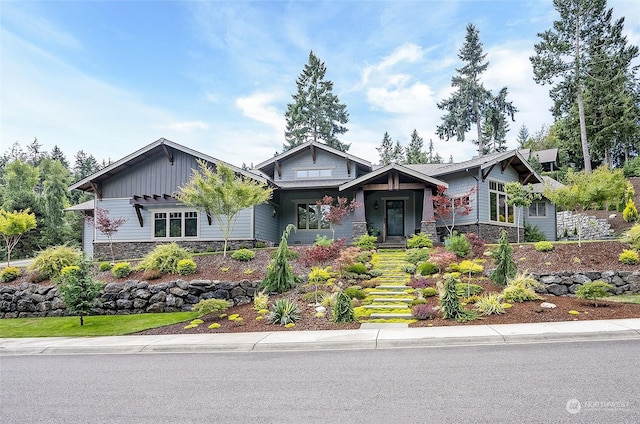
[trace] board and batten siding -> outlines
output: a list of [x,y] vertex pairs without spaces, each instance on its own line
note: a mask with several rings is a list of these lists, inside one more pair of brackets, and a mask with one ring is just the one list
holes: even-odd
[[167,194],[172,195],[181,186],[188,182],[192,175],[192,170],[199,168],[195,157],[177,150],[173,150],[173,164],[171,164],[164,153],[158,153],[125,172],[115,175],[106,181],[102,189],[102,199],[131,197],[135,195],[155,195]]
[[[326,180],[337,179],[343,181],[356,178],[356,163],[351,163],[351,175],[348,175],[347,170],[346,159],[321,149],[316,149],[316,160],[314,164],[310,150],[306,149],[282,161],[281,165],[282,175],[281,179],[276,172],[273,180],[280,181],[290,181],[303,180],[296,177],[296,170],[323,169],[331,169],[331,177],[321,177],[316,179]],[[312,180],[310,177],[305,179]]]
[[[500,166],[496,166],[490,173],[484,181],[480,180],[480,193],[479,197],[480,207],[480,212],[479,217],[480,223],[494,224],[495,225],[511,226],[515,227],[516,223],[510,223],[491,221],[490,217],[489,200],[490,196],[489,191],[489,183],[493,181],[501,183],[516,182],[520,180],[517,171],[510,166],[503,172],[501,171]],[[523,226],[523,218],[525,211],[520,210],[517,214],[521,229]]]
[[[97,206],[109,211],[109,217],[113,219],[123,218],[127,220],[112,237],[114,242],[123,242],[171,240],[223,240],[222,233],[214,218],[210,226],[204,213],[198,212],[199,235],[196,239],[192,237],[178,238],[153,238],[154,224],[154,212],[165,212],[194,211],[194,209],[179,205],[146,206],[140,210],[144,225],[140,226],[134,207],[129,202],[129,198],[125,199],[107,199],[96,202]],[[248,208],[239,212],[235,226],[229,240],[246,240],[253,239],[253,208]],[[96,230],[94,234],[95,242],[108,242],[108,237]]]

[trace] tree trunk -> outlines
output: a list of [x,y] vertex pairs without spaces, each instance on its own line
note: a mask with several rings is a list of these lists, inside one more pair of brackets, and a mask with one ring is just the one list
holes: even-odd
[[82,326],[84,325],[83,316],[84,315],[80,315],[80,325]]
[[478,150],[479,156],[483,156],[484,154],[484,145],[482,137],[482,132],[481,117],[478,108],[477,102],[475,100],[474,102],[474,113],[476,117],[476,122],[478,138]]
[[589,151],[586,128],[585,115],[583,100],[582,95],[582,88],[580,83],[577,88],[577,97],[579,113],[580,131],[580,135],[582,147],[583,156],[584,160],[584,170],[587,174],[592,172],[591,163],[591,159]]

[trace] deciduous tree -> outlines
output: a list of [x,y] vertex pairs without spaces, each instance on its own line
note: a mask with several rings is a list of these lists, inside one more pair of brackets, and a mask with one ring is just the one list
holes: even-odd
[[116,218],[112,219],[109,215],[107,210],[98,206],[95,211],[95,218],[92,219],[97,230],[107,237],[109,243],[112,262],[115,262],[115,259],[113,249],[113,237],[122,225],[126,222],[126,218]]
[[517,242],[520,243],[520,235],[519,230],[520,218],[517,212],[523,208],[529,208],[533,201],[541,198],[541,194],[532,192],[532,186],[526,187],[518,182],[509,182],[504,185],[505,192],[507,196],[506,204],[516,206],[516,214],[515,219],[517,230]]
[[0,209],[0,233],[5,241],[7,252],[7,263],[10,267],[11,252],[20,240],[23,234],[32,229],[36,228],[36,219],[34,214],[28,209],[21,211],[8,212],[3,209]]
[[453,236],[453,232],[455,225],[455,220],[456,216],[467,216],[473,209],[471,206],[471,196],[477,191],[477,187],[475,185],[462,195],[450,196],[447,192],[447,188],[444,186],[437,186],[437,194],[433,196],[434,212],[436,218],[440,219],[447,229],[449,233],[449,237]]

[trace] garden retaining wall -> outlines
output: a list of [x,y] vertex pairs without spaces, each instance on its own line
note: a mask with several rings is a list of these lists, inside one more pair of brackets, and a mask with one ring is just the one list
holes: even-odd
[[[260,281],[225,282],[206,280],[194,280],[189,282],[178,280],[166,283],[150,284],[144,281],[129,280],[122,283],[113,282],[106,284],[101,294],[102,306],[94,310],[94,315],[105,315],[189,311],[193,305],[203,299],[213,298],[230,300],[235,305],[245,304],[252,301]],[[0,286],[0,318],[33,317],[65,316],[69,315],[66,305],[59,296],[57,287],[53,285],[44,286],[35,284],[24,283],[18,286]]]

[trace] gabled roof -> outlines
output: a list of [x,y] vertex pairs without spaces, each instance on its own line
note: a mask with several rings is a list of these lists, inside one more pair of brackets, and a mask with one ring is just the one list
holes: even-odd
[[339,186],[339,190],[341,191],[364,184],[368,183],[394,170],[398,171],[400,173],[431,185],[436,186],[442,186],[449,187],[446,182],[442,181],[404,165],[392,163],[378,168],[369,173],[347,182]]
[[549,163],[557,163],[558,157],[558,148],[553,148],[549,149],[545,149],[536,151],[532,151],[529,149],[519,149],[520,152],[527,160],[533,157],[537,157],[538,161],[542,164]]
[[363,159],[339,150],[333,148],[323,143],[319,142],[309,141],[277,155],[255,166],[255,168],[263,172],[269,173],[267,170],[274,167],[276,163],[307,149],[311,149],[312,153],[314,148],[321,149],[333,154],[355,162],[369,170],[371,169],[371,163]]
[[510,165],[520,174],[521,180],[525,183],[540,183],[542,179],[517,149],[505,152],[498,152],[486,155],[475,157],[469,160],[457,163],[449,164],[438,164],[439,166],[431,166],[434,164],[405,165],[419,172],[425,173],[434,177],[438,177],[458,172],[479,168],[482,172],[484,179],[495,166],[499,164],[504,169]]
[[250,178],[266,183],[268,179],[261,176],[256,173],[249,172],[220,160],[204,154],[161,137],[154,142],[113,163],[93,174],[69,186],[69,190],[78,189],[86,191],[91,189],[93,184],[98,183],[132,168],[152,156],[160,152],[166,155],[169,161],[173,161],[172,149],[181,151],[185,153],[214,164],[223,163],[237,173]]

